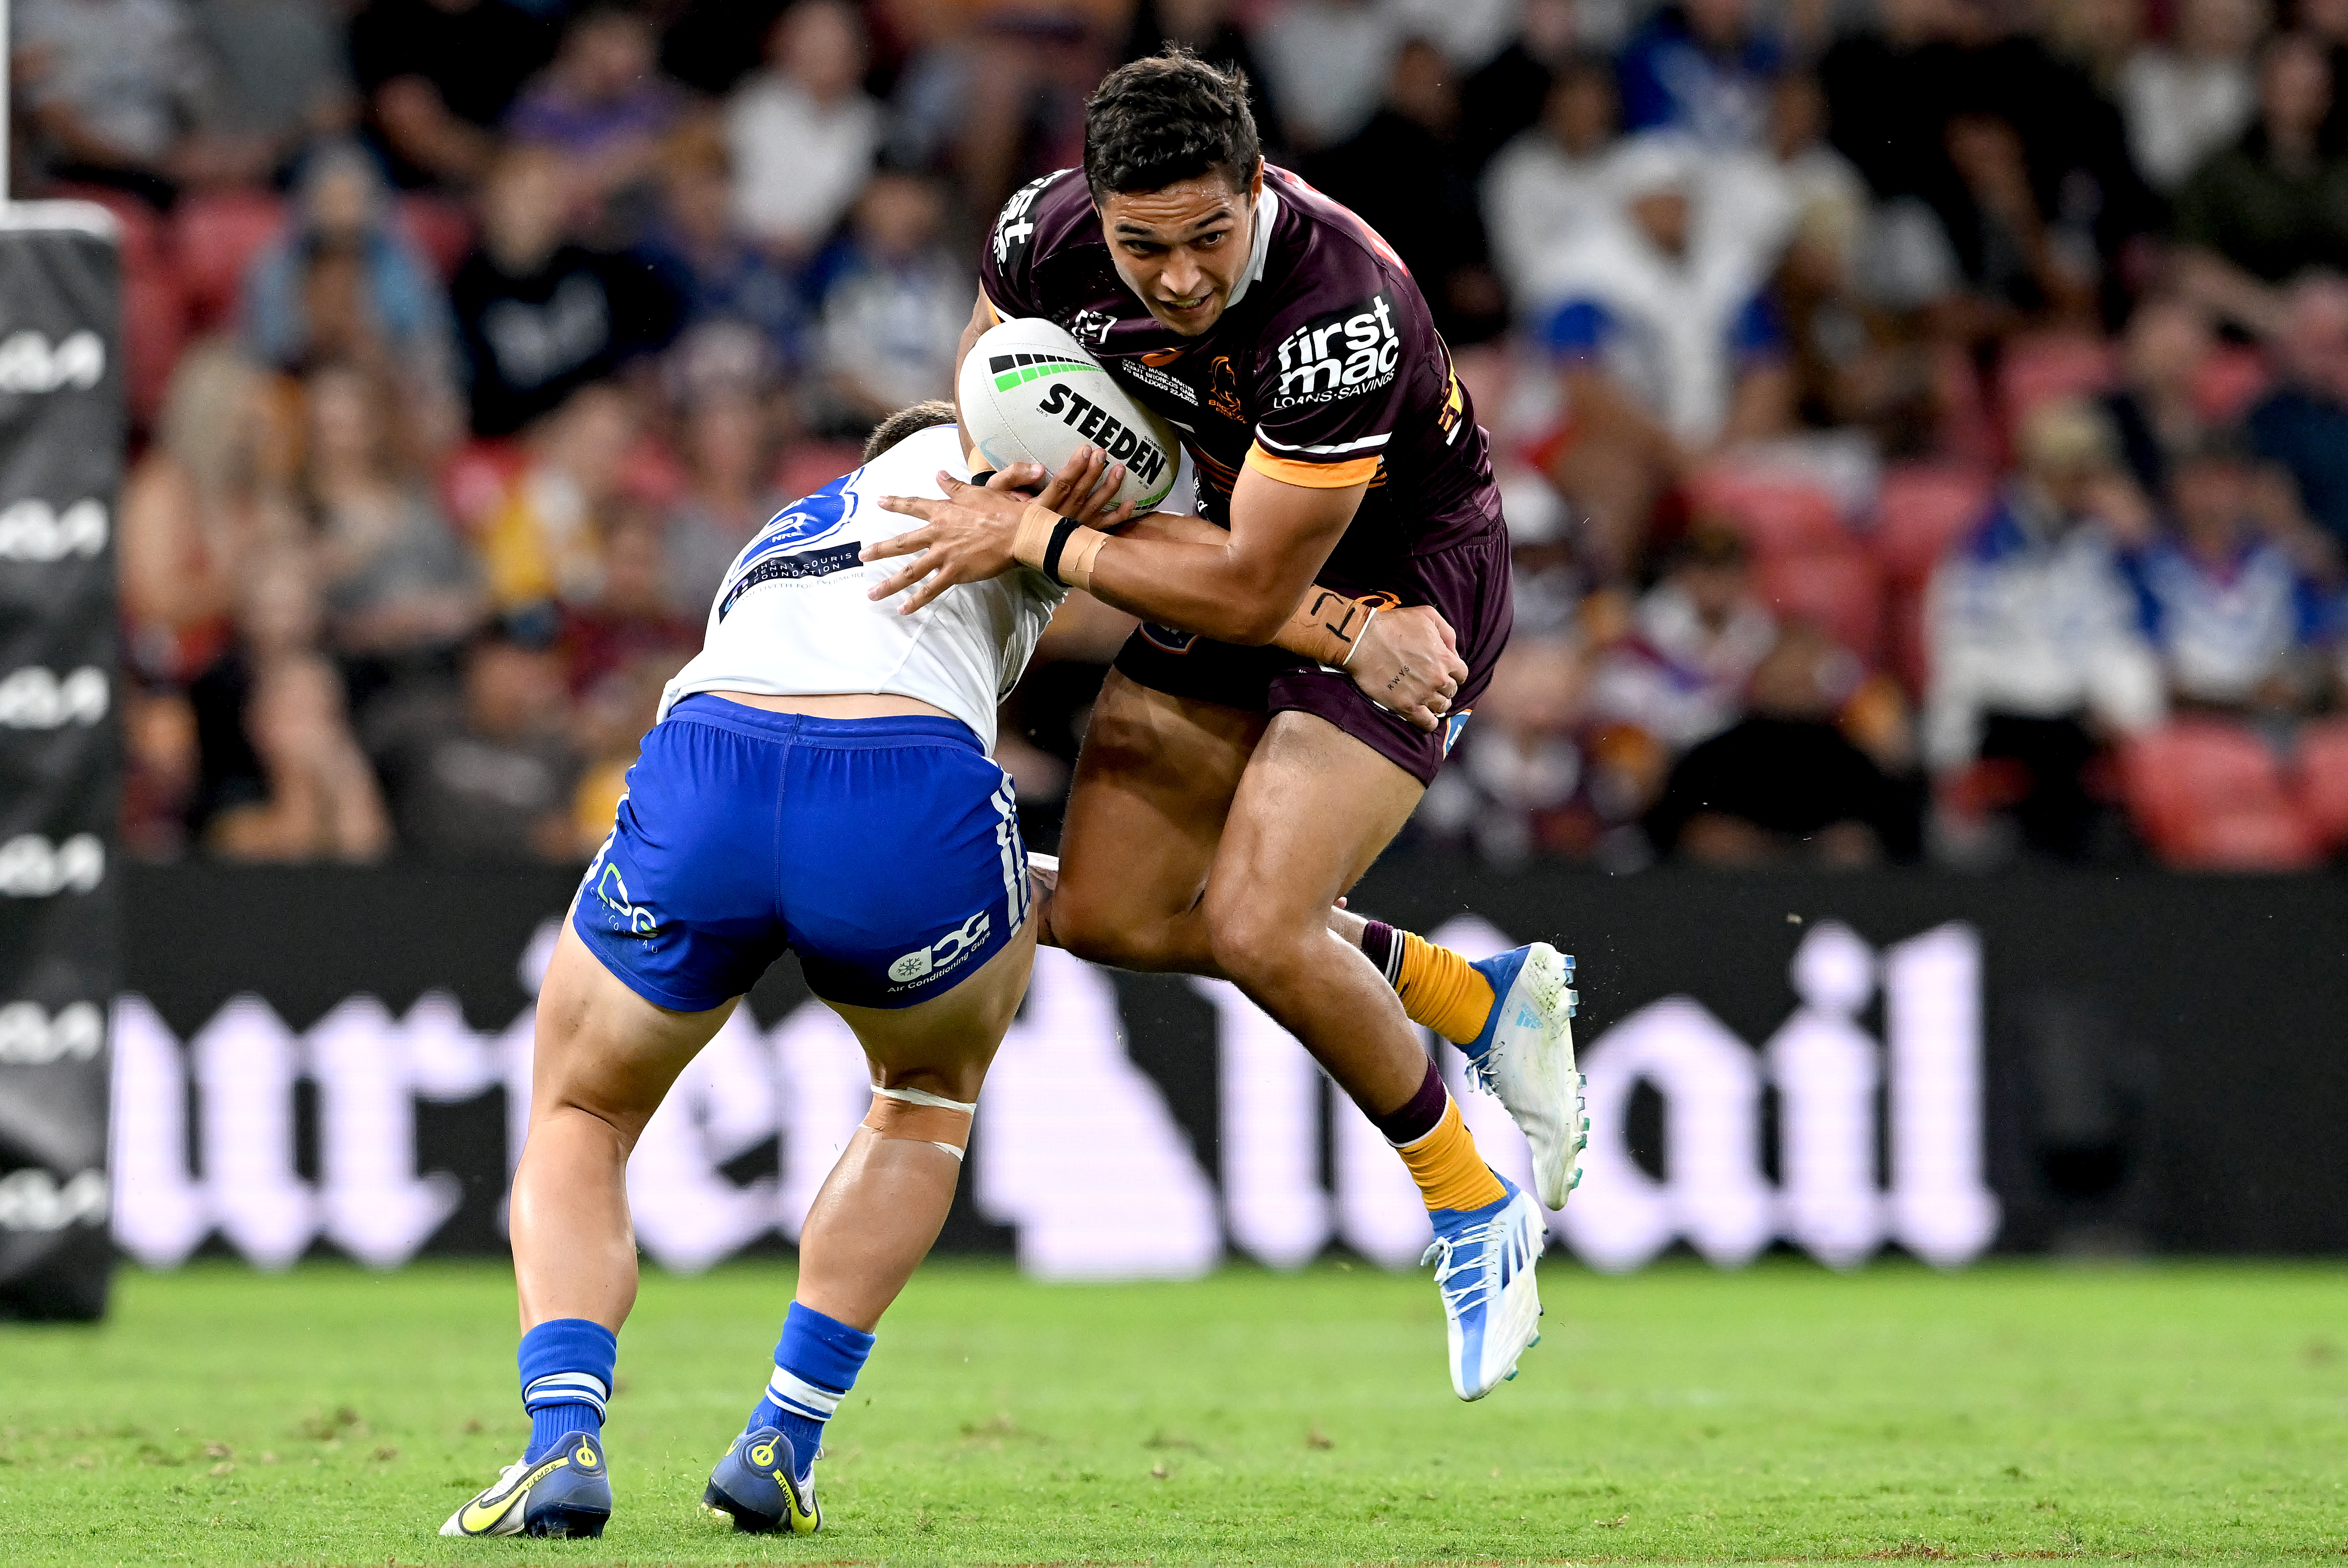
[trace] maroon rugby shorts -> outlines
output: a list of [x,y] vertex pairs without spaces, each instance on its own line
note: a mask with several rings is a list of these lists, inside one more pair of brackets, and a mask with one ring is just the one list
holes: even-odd
[[1117,671],[1142,686],[1173,696],[1256,712],[1303,711],[1323,718],[1428,784],[1457,741],[1508,640],[1513,614],[1506,525],[1496,519],[1485,532],[1446,550],[1395,561],[1390,582],[1357,583],[1323,576],[1323,585],[1356,597],[1384,596],[1403,605],[1430,604],[1450,624],[1468,672],[1445,722],[1430,734],[1374,702],[1346,676],[1278,648],[1236,645],[1146,624],[1132,634],[1114,663]]

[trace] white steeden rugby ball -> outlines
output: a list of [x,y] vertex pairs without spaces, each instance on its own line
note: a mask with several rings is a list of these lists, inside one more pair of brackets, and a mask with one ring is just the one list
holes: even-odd
[[1166,422],[1138,404],[1066,331],[1045,318],[1013,318],[984,332],[964,360],[957,384],[965,437],[991,469],[1026,460],[1056,474],[1082,445],[1098,446],[1128,469],[1116,500],[1135,501],[1138,513],[1159,509],[1174,487],[1180,466],[1179,443]]

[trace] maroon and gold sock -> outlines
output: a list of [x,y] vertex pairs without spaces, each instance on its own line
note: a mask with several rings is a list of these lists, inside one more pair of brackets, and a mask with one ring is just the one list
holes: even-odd
[[1362,950],[1395,988],[1407,1016],[1458,1045],[1468,1045],[1479,1036],[1497,998],[1491,985],[1459,953],[1432,944],[1415,934],[1372,920],[1366,923],[1361,940]]
[[1419,1089],[1403,1108],[1371,1119],[1403,1158],[1429,1211],[1480,1209],[1503,1199],[1506,1191],[1483,1161],[1434,1063],[1430,1061]]

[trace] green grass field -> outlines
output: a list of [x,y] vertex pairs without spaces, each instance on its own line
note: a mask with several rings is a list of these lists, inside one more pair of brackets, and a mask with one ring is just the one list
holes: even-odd
[[703,1476],[757,1394],[791,1279],[787,1266],[743,1264],[690,1281],[652,1274],[625,1336],[609,1437],[619,1511],[602,1542],[459,1543],[437,1539],[438,1522],[519,1450],[510,1278],[499,1267],[432,1265],[386,1275],[321,1266],[271,1279],[223,1265],[122,1278],[116,1317],[98,1329],[0,1326],[0,1563],[1404,1563],[2292,1558],[2348,1550],[2348,1272],[2333,1267],[1987,1268],[1951,1277],[1890,1264],[1845,1277],[1789,1262],[1728,1276],[1688,1265],[1607,1279],[1553,1263],[1545,1272],[1548,1334],[1516,1381],[1474,1407],[1448,1394],[1437,1298],[1426,1279],[1327,1265],[1292,1277],[1235,1270],[1198,1284],[1052,1288],[993,1265],[933,1264],[894,1310],[818,1472],[830,1525],[813,1540],[736,1537],[696,1508]]

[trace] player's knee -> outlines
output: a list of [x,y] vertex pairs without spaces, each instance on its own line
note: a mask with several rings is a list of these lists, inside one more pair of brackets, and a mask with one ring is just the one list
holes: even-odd
[[532,1120],[560,1116],[578,1117],[609,1129],[623,1152],[632,1150],[661,1102],[674,1073],[664,1062],[631,1058],[612,1042],[581,1033],[540,1039],[535,1052]]
[[1205,906],[1206,926],[1211,953],[1219,970],[1236,978],[1275,975],[1324,954],[1328,941],[1325,913],[1317,919],[1303,919],[1262,897],[1262,888],[1240,888],[1222,897],[1210,886]]
[[977,1088],[975,1078],[967,1087],[970,1099],[963,1099],[915,1085],[893,1074],[891,1084],[875,1088],[872,1102],[861,1125],[880,1141],[900,1140],[930,1144],[959,1161],[965,1156],[974,1116]]
[[951,1059],[942,1058],[931,1064],[914,1068],[894,1063],[884,1070],[887,1087],[911,1089],[959,1102],[975,1102],[991,1062],[991,1052],[981,1055],[976,1053]]
[[1056,911],[1053,932],[1063,947],[1076,956],[1098,965],[1138,971],[1152,970],[1150,945],[1143,940],[1143,934],[1119,922],[1064,916]]
[[1054,898],[1050,913],[1053,939],[1065,950],[1089,962],[1132,971],[1153,972],[1181,967],[1171,923],[1159,915],[1068,898],[1065,889]]
[[561,1124],[567,1126],[570,1139],[587,1139],[589,1145],[601,1146],[605,1140],[623,1161],[631,1155],[658,1102],[648,1105],[616,1102],[590,1089],[573,1093],[567,1086],[557,1086],[534,1101],[530,1117],[533,1139],[539,1128]]

